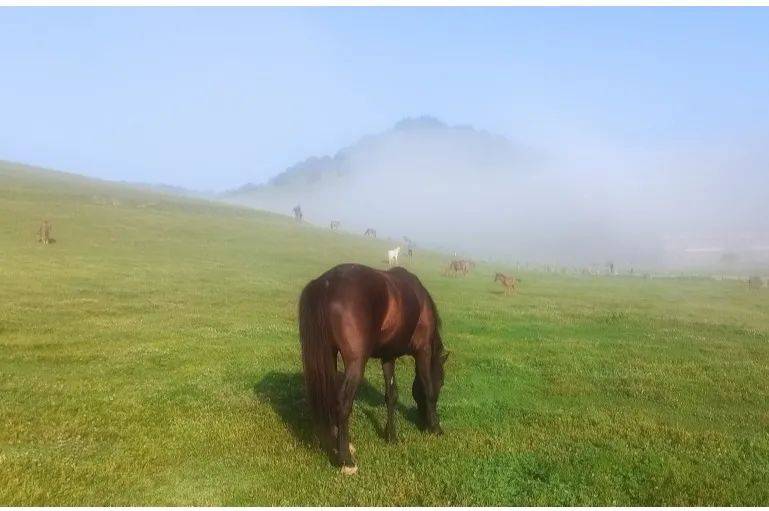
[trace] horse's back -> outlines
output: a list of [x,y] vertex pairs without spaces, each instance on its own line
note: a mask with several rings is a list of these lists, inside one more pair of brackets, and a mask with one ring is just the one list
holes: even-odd
[[358,338],[366,343],[354,347],[355,353],[364,348],[368,355],[380,358],[395,356],[408,352],[412,335],[422,317],[426,306],[429,314],[434,310],[429,294],[415,275],[400,267],[387,271],[382,271],[358,264],[347,263],[333,267],[309,284],[323,297],[316,306],[323,308],[324,313],[331,321],[331,327],[339,349],[344,351],[351,349],[350,342],[352,338]]
[[[367,266],[353,263],[346,263],[335,266],[310,283],[322,289],[324,297],[320,306],[324,307],[329,315],[344,314],[348,316],[356,316],[357,320],[365,320],[373,327],[376,322],[376,317],[381,315],[386,304],[388,290],[386,281],[381,272]],[[366,318],[357,318],[365,313]]]

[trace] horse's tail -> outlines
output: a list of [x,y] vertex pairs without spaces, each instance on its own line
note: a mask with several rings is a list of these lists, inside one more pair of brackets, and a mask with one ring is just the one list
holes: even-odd
[[336,396],[335,385],[336,371],[333,348],[323,300],[325,288],[316,280],[309,283],[302,291],[299,302],[299,326],[304,376],[308,400],[312,413],[317,424],[322,430],[322,434],[329,434],[336,415]]

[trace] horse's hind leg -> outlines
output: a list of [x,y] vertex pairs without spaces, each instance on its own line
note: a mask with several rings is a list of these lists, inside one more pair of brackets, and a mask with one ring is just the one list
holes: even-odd
[[365,360],[359,359],[346,364],[344,378],[338,390],[337,443],[337,463],[343,467],[351,469],[356,466],[350,450],[349,437],[349,418],[352,408],[357,388],[362,378],[365,365]]
[[387,409],[387,420],[385,430],[385,437],[388,442],[393,443],[397,442],[397,437],[394,419],[395,405],[397,401],[397,391],[394,373],[394,360],[388,360],[382,362],[383,373],[385,382],[385,397]]

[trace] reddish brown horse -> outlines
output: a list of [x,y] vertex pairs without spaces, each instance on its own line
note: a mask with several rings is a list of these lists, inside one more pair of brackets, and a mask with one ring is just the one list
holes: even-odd
[[[385,399],[387,407],[386,440],[396,442],[394,410],[397,399],[394,372],[395,359],[404,355],[412,355],[416,363],[416,375],[411,389],[421,418],[428,431],[441,434],[436,407],[444,376],[443,366],[447,356],[439,332],[440,319],[432,298],[415,275],[400,267],[383,272],[359,264],[343,264],[333,268],[308,284],[302,292],[299,303],[299,325],[305,380],[310,404],[324,444],[331,445],[335,463],[352,473],[355,465],[350,449],[348,425],[355,395],[369,357],[382,360],[385,385]],[[337,357],[340,353],[344,365],[344,374],[337,379]]]
[[502,273],[497,272],[495,276],[494,282],[498,281],[502,284],[505,289],[505,295],[509,295],[510,291],[515,291],[517,286],[518,281],[515,277],[506,275]]

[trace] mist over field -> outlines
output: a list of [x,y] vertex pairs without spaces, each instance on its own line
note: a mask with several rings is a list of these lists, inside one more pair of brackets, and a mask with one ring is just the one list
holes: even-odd
[[769,154],[769,70],[767,66],[769,10],[763,9],[271,9],[85,10],[5,10],[0,13],[0,60],[9,79],[0,81],[0,158],[111,180],[155,184],[170,192],[211,191],[208,196],[287,214],[300,203],[309,222],[326,228],[333,218],[345,230],[360,233],[370,226],[395,243],[406,235],[421,247],[510,262],[604,268],[612,261],[618,269],[711,269],[724,273],[769,272]]
[[[476,257],[554,265],[602,267],[612,261],[619,269],[650,268],[718,267],[729,270],[769,262],[769,213],[765,196],[769,179],[757,169],[767,161],[757,148],[751,153],[716,147],[694,151],[682,147],[634,149],[574,134],[573,144],[554,147],[542,140],[510,139],[466,126],[452,127],[433,117],[406,119],[384,133],[366,137],[332,157],[312,158],[296,165],[261,186],[247,186],[227,194],[227,200],[288,214],[299,203],[307,221],[323,226],[336,219],[345,230],[362,233],[369,226],[398,243],[406,235],[418,244]],[[723,254],[735,254],[725,267]]]

